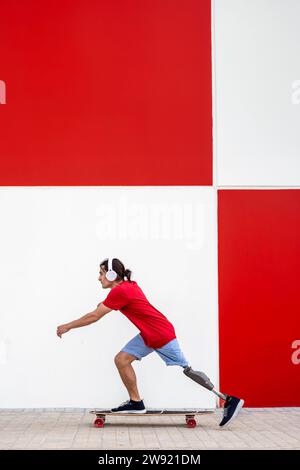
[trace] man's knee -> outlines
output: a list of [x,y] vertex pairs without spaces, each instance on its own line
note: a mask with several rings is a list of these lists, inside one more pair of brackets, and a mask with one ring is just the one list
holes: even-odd
[[129,364],[135,360],[136,358],[133,356],[125,352],[120,351],[116,356],[115,355],[114,361],[117,368],[121,368]]

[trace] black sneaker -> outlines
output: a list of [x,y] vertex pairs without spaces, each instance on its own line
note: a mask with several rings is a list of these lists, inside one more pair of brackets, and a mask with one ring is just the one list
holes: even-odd
[[224,407],[224,413],[223,418],[219,426],[223,427],[233,421],[236,417],[243,406],[244,404],[244,400],[231,396],[227,396]]
[[143,400],[139,401],[128,400],[120,405],[119,407],[111,409],[112,414],[113,413],[136,413],[134,414],[142,413],[146,413],[146,409],[144,405]]

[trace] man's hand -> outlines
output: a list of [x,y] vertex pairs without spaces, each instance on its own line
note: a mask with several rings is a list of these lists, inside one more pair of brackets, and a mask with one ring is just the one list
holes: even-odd
[[57,336],[59,336],[61,338],[63,334],[67,333],[71,328],[67,325],[65,324],[66,325],[61,325],[57,327]]

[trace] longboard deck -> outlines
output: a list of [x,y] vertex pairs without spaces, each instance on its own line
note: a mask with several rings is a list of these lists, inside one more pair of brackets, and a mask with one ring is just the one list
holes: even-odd
[[195,428],[197,424],[195,417],[200,415],[214,412],[214,410],[188,409],[149,409],[144,413],[131,413],[113,412],[107,409],[98,409],[90,411],[90,413],[95,414],[96,418],[94,422],[94,426],[98,428],[103,428],[105,424],[106,418],[107,416],[128,417],[133,417],[166,416],[184,416],[186,424],[188,428]]
[[144,413],[131,413],[113,412],[107,409],[98,409],[90,411],[90,413],[95,414],[96,418],[94,422],[94,426],[98,428],[103,428],[105,424],[106,418],[107,416],[128,417],[138,417],[161,416],[184,416],[186,424],[188,428],[195,428],[197,424],[195,417],[200,415],[214,412],[214,410],[188,409],[149,409]]
[[135,413],[111,412],[111,410],[105,409],[99,409],[90,411],[90,413],[95,414],[101,416],[107,415],[116,416],[124,416],[137,417],[148,416],[175,415],[181,416],[182,415],[188,416],[204,414],[213,413],[214,411],[207,410],[203,410],[197,409],[199,410],[184,409],[180,410],[164,409],[155,409],[147,410],[146,413]]

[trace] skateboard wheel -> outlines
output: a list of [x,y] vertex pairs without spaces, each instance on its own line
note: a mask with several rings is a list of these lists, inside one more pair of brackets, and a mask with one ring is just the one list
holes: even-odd
[[192,418],[187,418],[186,421],[187,427],[190,428],[195,428],[197,424],[196,420]]
[[96,420],[95,418],[94,425],[97,428],[103,428],[105,423],[105,418],[97,418]]

